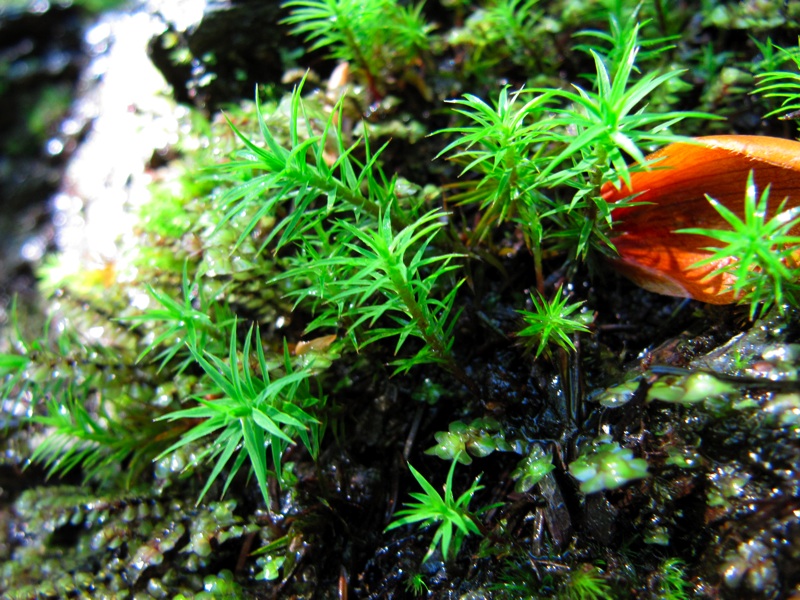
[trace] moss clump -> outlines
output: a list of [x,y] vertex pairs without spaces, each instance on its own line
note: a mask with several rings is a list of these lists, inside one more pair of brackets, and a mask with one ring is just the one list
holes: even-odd
[[[687,304],[637,290],[605,268],[617,219],[601,190],[640,169],[653,146],[717,127],[700,112],[718,106],[707,92],[722,81],[722,65],[764,73],[762,60],[743,65],[770,44],[751,45],[719,26],[710,48],[688,12],[674,15],[686,31],[665,22],[661,3],[608,2],[599,16],[593,1],[541,5],[517,1],[487,3],[478,11],[459,2],[395,10],[410,30],[429,32],[430,45],[387,46],[316,90],[309,74],[290,93],[273,84],[253,102],[236,98],[223,117],[192,113],[142,212],[131,243],[107,264],[76,268],[56,255],[40,271],[51,324],[35,335],[6,329],[3,396],[15,409],[5,428],[14,468],[34,458],[18,494],[7,501],[9,531],[2,591],[12,597],[91,592],[121,596],[264,595],[335,595],[344,585],[354,597],[389,597],[406,593],[581,598],[690,593],[702,597],[772,597],[795,589],[797,445],[797,318],[790,305],[753,324],[740,309]],[[374,18],[349,29],[337,21],[303,21],[331,48],[356,60],[365,50],[342,40],[377,26]],[[730,87],[725,107],[734,112],[764,100]],[[332,1],[288,4],[288,10],[342,8]],[[524,14],[514,32],[492,30],[505,17]],[[41,482],[41,467],[77,486]]]

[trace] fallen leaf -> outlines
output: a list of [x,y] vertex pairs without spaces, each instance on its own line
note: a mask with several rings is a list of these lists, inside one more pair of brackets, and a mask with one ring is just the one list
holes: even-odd
[[647,157],[653,169],[632,173],[630,186],[607,183],[602,190],[603,199],[612,204],[636,194],[634,202],[644,204],[613,209],[614,228],[611,239],[619,255],[612,260],[620,272],[645,289],[667,295],[691,298],[714,304],[724,304],[736,301],[731,287],[734,280],[731,274],[710,275],[724,264],[718,262],[695,269],[692,265],[712,255],[705,248],[719,243],[705,236],[674,233],[681,228],[730,229],[728,225],[707,200],[706,195],[713,197],[743,219],[743,207],[748,174],[752,169],[759,192],[770,184],[770,206],[777,207],[784,198],[789,198],[787,207],[800,205],[800,142],[764,136],[723,135],[696,138],[691,142],[674,143]]

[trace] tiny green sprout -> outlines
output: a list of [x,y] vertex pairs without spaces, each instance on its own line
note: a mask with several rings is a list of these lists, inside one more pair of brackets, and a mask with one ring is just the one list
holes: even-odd
[[647,528],[643,538],[644,543],[652,545],[668,546],[670,542],[670,538],[668,528],[662,525],[656,525],[650,524]]
[[511,474],[511,477],[516,480],[515,491],[522,493],[527,492],[556,467],[552,464],[552,455],[546,452],[538,445],[534,445],[528,455],[520,461],[515,469]]
[[634,458],[632,449],[621,447],[617,442],[604,442],[592,447],[569,465],[569,472],[580,482],[580,488],[583,493],[588,494],[604,490],[610,490],[619,488],[634,480],[647,477],[647,470],[648,466],[646,460],[641,458]]
[[471,464],[472,460],[470,455],[481,458],[495,451],[511,451],[511,447],[505,440],[499,423],[494,419],[486,417],[474,420],[468,425],[460,421],[455,421],[451,423],[447,432],[440,431],[433,434],[438,444],[426,450],[426,454],[434,455],[444,460],[455,460],[466,465]]
[[235,580],[232,572],[227,569],[219,572],[217,575],[209,575],[204,578],[204,590],[210,594],[210,597],[236,597],[243,592],[240,585]]
[[284,556],[278,556],[268,555],[259,560],[259,566],[262,567],[262,571],[258,576],[258,578],[263,580],[272,581],[278,578],[282,567],[286,559]]
[[665,464],[681,468],[690,469],[698,467],[702,464],[702,458],[696,450],[690,447],[684,446],[669,446],[667,449],[667,457]]
[[689,600],[690,597],[688,591],[691,585],[686,576],[685,565],[679,558],[669,558],[664,560],[660,567],[657,577],[657,586],[659,597],[665,600]]
[[565,350],[576,350],[570,335],[580,332],[588,333],[593,317],[591,313],[580,313],[572,315],[580,309],[584,301],[568,304],[569,296],[563,293],[563,288],[559,287],[555,294],[553,299],[549,302],[540,295],[531,294],[531,299],[534,311],[518,310],[527,326],[517,333],[517,337],[524,338],[525,345],[532,349],[535,347],[535,357],[538,358],[543,353],[549,356],[553,345],[557,346]]
[[798,437],[800,434],[800,393],[795,392],[791,393],[776,394],[764,405],[763,409],[768,418],[768,420],[776,426],[786,428],[793,436]]
[[741,498],[745,493],[746,487],[750,482],[752,478],[751,474],[744,472],[731,465],[721,465],[716,471],[712,473],[708,479],[710,484],[706,492],[708,506],[713,507],[721,507],[730,508],[732,499]]
[[215,598],[242,598],[244,595],[241,585],[235,579],[233,573],[229,570],[225,569],[216,574],[212,574],[208,575],[203,578],[203,591],[198,593],[187,596],[182,593],[173,596],[174,600],[188,600],[188,598],[192,598],[196,600],[211,600]]
[[284,566],[286,559],[285,553],[291,542],[290,535],[285,535],[271,541],[266,545],[253,552],[252,555],[258,557],[256,561],[257,566],[261,568],[260,573],[255,578],[268,581],[273,581],[279,577],[281,568]]
[[416,401],[426,403],[431,406],[437,404],[440,399],[447,394],[447,390],[445,386],[438,382],[433,381],[431,378],[426,377],[421,381],[416,389],[412,393],[412,398]]
[[425,581],[424,576],[422,573],[417,572],[410,575],[408,579],[406,580],[404,585],[406,590],[411,593],[416,597],[424,595],[429,589]]
[[603,390],[592,396],[592,400],[598,402],[599,404],[608,408],[615,408],[623,405],[629,402],[633,397],[640,386],[640,378],[635,378],[630,380]]
[[[386,531],[413,523],[422,523],[422,527],[436,523],[439,524],[428,550],[422,561],[427,561],[433,554],[437,547],[441,546],[442,555],[448,560],[458,554],[464,538],[470,533],[480,535],[480,530],[475,521],[475,517],[468,511],[468,506],[474,494],[482,488],[479,484],[480,477],[476,478],[470,487],[456,499],[452,488],[454,471],[458,460],[453,460],[444,487],[444,496],[440,495],[430,483],[415,469],[409,463],[408,468],[425,493],[410,493],[411,497],[419,502],[404,504],[405,508],[394,514],[397,518],[387,526]],[[494,505],[482,509],[487,510]]]
[[696,372],[688,375],[678,377],[672,376],[662,377],[652,385],[648,391],[647,397],[648,401],[657,400],[667,402],[685,404],[692,404],[711,399],[715,399],[737,391],[736,385],[720,380],[710,373]]
[[612,589],[603,576],[599,568],[589,564],[571,570],[565,584],[564,594],[559,596],[569,600],[612,600],[615,596]]
[[678,230],[678,233],[686,233],[706,236],[723,245],[719,247],[707,247],[712,255],[692,266],[697,267],[709,264],[724,264],[710,275],[725,273],[736,277],[732,289],[741,303],[749,304],[751,321],[759,311],[762,316],[773,306],[783,315],[786,309],[785,303],[795,307],[800,305],[800,267],[797,262],[796,253],[800,244],[800,236],[792,235],[792,230],[800,226],[800,207],[786,208],[786,200],[782,201],[773,217],[768,219],[769,185],[765,188],[759,198],[752,170],[746,184],[743,220],[721,203],[708,196],[708,201],[730,226],[731,230],[693,228]]

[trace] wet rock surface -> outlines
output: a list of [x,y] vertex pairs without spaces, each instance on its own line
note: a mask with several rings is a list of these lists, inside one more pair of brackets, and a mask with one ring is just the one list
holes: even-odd
[[311,56],[303,56],[302,47],[298,40],[289,35],[289,28],[279,22],[284,15],[278,2],[263,2],[256,0],[230,0],[206,3],[201,14],[197,12],[193,22],[186,23],[186,15],[181,12],[180,19],[165,15],[166,30],[153,38],[148,45],[151,59],[173,88],[176,100],[211,111],[227,103],[253,97],[257,84],[276,85],[282,80],[285,70],[301,61],[306,66],[312,66]]

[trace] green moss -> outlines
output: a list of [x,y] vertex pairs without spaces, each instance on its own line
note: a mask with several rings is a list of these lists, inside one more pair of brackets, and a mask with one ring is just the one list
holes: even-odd
[[[67,595],[72,593],[120,595],[129,594],[132,584],[157,591],[166,587],[172,593],[182,592],[193,595],[208,585],[192,574],[212,563],[218,563],[222,556],[210,557],[212,546],[216,548],[228,541],[258,531],[259,527],[234,514],[235,502],[213,503],[195,508],[145,495],[105,496],[77,488],[51,486],[36,488],[23,493],[13,506],[14,516],[26,524],[27,543],[15,549],[10,560],[3,565],[3,580],[11,584],[3,590],[11,598]],[[213,584],[239,587],[228,572]]]
[[[18,467],[33,457],[24,492],[7,510],[25,531],[9,542],[2,570],[8,597],[91,593],[124,596],[132,586],[155,597],[267,594],[330,594],[348,577],[352,595],[453,594],[491,590],[507,597],[611,598],[633,589],[659,589],[664,597],[685,598],[685,581],[725,564],[735,566],[730,589],[751,593],[757,567],[751,547],[778,553],[782,511],[752,516],[753,544],[731,541],[754,498],[789,499],[797,421],[794,311],[773,297],[781,309],[717,352],[692,361],[692,356],[741,330],[710,309],[687,311],[624,286],[594,260],[613,253],[608,239],[616,220],[600,189],[642,167],[645,153],[680,134],[712,131],[706,120],[682,120],[704,110],[736,112],[749,98],[744,82],[782,66],[762,42],[746,49],[765,54],[748,69],[746,53],[718,39],[702,47],[696,29],[670,42],[690,16],[678,8],[666,24],[661,1],[639,8],[632,2],[488,2],[474,10],[462,1],[418,9],[378,1],[409,33],[375,48],[383,21],[372,11],[332,2],[290,3],[293,24],[357,70],[349,88],[314,92],[308,78],[290,94],[271,87],[270,100],[229,106],[225,119],[192,113],[133,234],[137,239],[115,262],[77,269],[56,257],[39,270],[53,320],[46,331],[9,333],[0,362],[8,405],[31,420],[8,419]],[[422,489],[386,533],[381,531],[412,480],[397,477],[398,458],[419,466],[411,472]],[[431,33],[429,47],[414,41],[438,9],[459,28]],[[350,22],[300,20],[302,9],[339,10],[345,8]],[[38,481],[40,465],[52,474],[85,479],[82,489]],[[663,560],[664,546],[678,538],[688,546],[685,564]],[[433,532],[410,535],[400,524],[433,523]],[[659,346],[675,328],[693,342]],[[534,352],[525,353],[513,332],[527,329]],[[640,351],[653,370],[623,368]],[[446,478],[440,462],[422,455],[423,449],[454,462]],[[686,370],[658,372],[662,359],[684,365]],[[770,489],[745,463],[771,473]],[[714,1],[703,9],[708,23],[721,11]],[[576,455],[575,442],[604,434]],[[534,310],[520,310],[534,289]],[[706,533],[726,542],[709,548]],[[704,513],[719,519],[696,526]],[[388,90],[394,97],[372,106]],[[486,489],[474,478],[485,471]]]
[[642,458],[635,458],[631,449],[621,447],[615,442],[608,442],[604,441],[592,447],[569,465],[569,471],[580,483],[581,491],[587,494],[598,492],[604,490],[612,490],[625,485],[632,481],[643,478],[648,476],[648,465],[646,460]]

